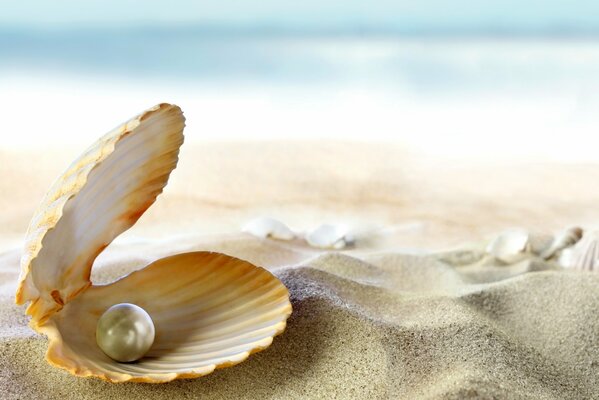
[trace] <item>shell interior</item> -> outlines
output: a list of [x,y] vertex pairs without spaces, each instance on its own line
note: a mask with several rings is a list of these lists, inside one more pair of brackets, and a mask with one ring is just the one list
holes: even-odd
[[[234,365],[244,360],[252,353],[268,347],[274,336],[283,331],[291,311],[288,292],[284,285],[270,273],[245,261],[221,254],[206,252],[191,252],[164,258],[109,285],[91,287],[55,314],[40,329],[50,338],[48,361],[79,376],[96,376],[113,382],[134,381],[157,383],[183,377],[188,378],[205,375],[218,368]],[[119,363],[106,356],[96,344],[94,334],[99,317],[112,305],[123,302],[137,304],[151,314],[156,330],[155,342],[147,355],[136,363]]]

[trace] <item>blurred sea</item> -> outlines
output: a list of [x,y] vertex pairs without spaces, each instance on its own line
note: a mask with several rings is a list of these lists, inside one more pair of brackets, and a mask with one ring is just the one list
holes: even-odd
[[188,140],[318,139],[322,140],[395,141],[434,154],[483,158],[491,154],[511,158],[534,157],[567,161],[599,161],[595,138],[599,120],[599,41],[593,38],[551,37],[402,36],[375,34],[275,34],[267,32],[218,32],[195,30],[137,30],[125,31],[0,31],[0,104],[2,111],[1,147],[54,146],[63,137],[74,143],[88,143],[119,121],[161,100],[181,104],[188,118]]

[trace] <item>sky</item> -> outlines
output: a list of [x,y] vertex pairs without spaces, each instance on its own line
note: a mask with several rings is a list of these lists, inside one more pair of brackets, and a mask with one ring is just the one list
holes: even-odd
[[551,0],[450,0],[373,0],[369,1],[359,0],[253,0],[249,1],[227,0],[212,1],[206,0],[193,1],[175,0],[166,1],[148,0],[91,0],[87,1],[67,0],[28,0],[14,1],[0,0],[0,28],[12,28],[63,29],[87,27],[134,26],[161,25],[165,26],[182,25],[204,25],[220,27],[299,29],[311,30],[336,29],[344,30],[361,29],[397,30],[406,32],[455,31],[475,31],[541,33],[599,32],[599,1],[589,0],[555,1]]

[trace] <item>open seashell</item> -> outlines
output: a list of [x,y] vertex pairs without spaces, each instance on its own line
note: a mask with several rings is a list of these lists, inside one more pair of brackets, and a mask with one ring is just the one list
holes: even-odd
[[[91,268],[96,257],[117,236],[133,225],[162,191],[178,161],[179,148],[183,141],[184,116],[178,106],[161,104],[150,109],[105,135],[80,156],[54,184],[35,213],[28,230],[16,298],[18,304],[30,302],[27,312],[31,317],[30,327],[49,336],[48,362],[80,376],[94,376],[116,382],[126,381],[161,382],[204,375],[217,368],[231,366],[244,360],[249,354],[266,348],[275,336],[283,331],[291,309],[288,292],[282,283],[267,271],[242,260],[216,253],[199,252],[176,255],[159,260],[109,285],[95,286],[90,281]],[[95,343],[95,330],[98,319],[107,308],[122,302],[135,303],[149,312],[156,326],[156,339],[148,354],[136,363],[122,364],[107,357]]]
[[354,240],[344,227],[334,225],[324,224],[314,230],[308,233],[305,238],[308,244],[313,247],[327,249],[341,249],[353,244]]
[[489,243],[486,250],[488,254],[501,261],[509,264],[517,262],[525,258],[527,253],[530,251],[530,237],[527,231],[516,229],[504,231]]
[[281,240],[291,240],[295,238],[294,232],[286,225],[280,221],[269,217],[260,217],[250,221],[244,226],[243,231],[260,238],[271,238]]
[[555,256],[560,252],[565,249],[574,245],[582,238],[583,234],[583,230],[579,227],[571,227],[561,232],[560,234],[556,235],[554,239],[548,247],[540,253],[540,257],[541,257],[547,260]]
[[599,270],[599,232],[594,232],[586,235],[574,246],[570,248],[560,257],[559,262],[564,267],[578,270],[598,272]]

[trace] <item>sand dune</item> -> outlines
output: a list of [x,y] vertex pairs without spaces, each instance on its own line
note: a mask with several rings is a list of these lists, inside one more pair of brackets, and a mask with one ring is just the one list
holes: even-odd
[[[299,143],[293,150],[272,142],[261,149],[257,145],[213,144],[182,154],[182,162],[167,190],[140,223],[112,245],[97,259],[92,276],[93,282],[109,282],[160,257],[187,250],[214,250],[243,258],[272,270],[289,288],[294,311],[283,334],[275,338],[272,346],[237,366],[221,370],[203,378],[160,385],[134,384],[115,385],[94,379],[76,378],[45,363],[46,340],[29,329],[23,308],[13,304],[20,253],[17,243],[36,204],[54,176],[71,160],[60,153],[36,166],[17,162],[15,153],[1,156],[14,167],[4,171],[0,188],[7,194],[14,188],[14,198],[3,197],[0,266],[0,399],[200,398],[205,399],[322,399],[461,399],[465,398],[534,399],[599,399],[599,291],[599,275],[561,270],[546,262],[531,258],[510,266],[496,265],[483,257],[482,247],[490,234],[513,224],[546,233],[578,222],[589,228],[599,219],[599,210],[591,205],[599,196],[592,183],[598,176],[595,166],[563,166],[550,164],[463,166],[437,163],[391,148],[347,144],[315,146]],[[263,240],[237,232],[246,218],[268,210],[301,230],[323,220],[350,220],[365,233],[354,249],[333,253],[317,251],[299,242]],[[248,161],[260,155],[263,159],[254,165]],[[449,247],[460,248],[460,253],[443,250]]]
[[[285,333],[275,339],[272,347],[234,368],[218,371],[204,378],[156,386],[142,385],[111,385],[98,380],[75,378],[45,363],[45,339],[25,327],[26,319],[12,301],[18,269],[18,252],[5,253],[2,260],[3,282],[1,296],[1,390],[11,398],[121,398],[168,398],[197,395],[207,399],[234,398],[493,398],[592,398],[597,395],[597,367],[599,363],[599,323],[595,317],[599,301],[596,290],[599,277],[592,274],[556,271],[549,266],[535,266],[537,272],[521,273],[530,268],[530,260],[511,267],[476,264],[456,267],[441,261],[434,255],[371,254],[367,255],[324,254],[310,255],[300,262],[302,249],[276,251],[279,245],[244,235],[203,241],[193,238],[176,243],[138,244],[133,247],[148,259],[164,255],[163,249],[178,247],[184,250],[206,249],[223,251],[270,267],[290,289],[294,310]],[[95,267],[94,280],[98,282],[110,281],[123,273],[143,266],[147,260],[125,255],[132,247],[121,245]],[[493,281],[486,283],[472,277],[478,273]],[[289,265],[280,257],[282,253],[290,261]],[[236,252],[228,243],[235,243]],[[507,268],[511,276],[505,277]]]

